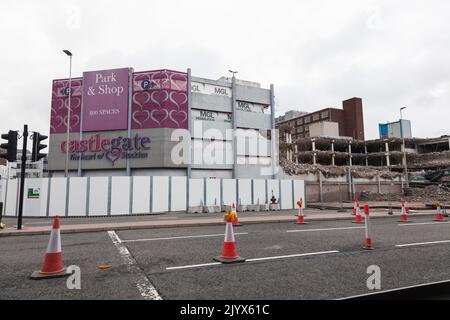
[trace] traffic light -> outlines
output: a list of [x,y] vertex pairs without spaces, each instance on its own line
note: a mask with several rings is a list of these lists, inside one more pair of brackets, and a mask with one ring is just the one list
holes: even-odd
[[38,161],[46,156],[46,154],[41,154],[40,152],[41,150],[46,148],[48,146],[44,144],[41,144],[41,141],[45,141],[48,137],[37,132],[34,132],[32,136],[33,143],[32,150],[32,162],[34,162]]
[[6,153],[2,154],[0,154],[0,158],[4,158],[8,160],[9,162],[13,162],[16,161],[17,155],[17,145],[18,133],[19,132],[10,130],[7,134],[3,134],[2,133],[1,138],[7,140],[7,143],[1,143],[0,148],[6,149]]

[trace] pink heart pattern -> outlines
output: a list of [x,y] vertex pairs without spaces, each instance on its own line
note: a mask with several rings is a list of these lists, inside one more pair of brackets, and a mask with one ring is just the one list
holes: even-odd
[[[51,112],[50,123],[50,134],[59,133],[65,133],[67,130],[67,109],[69,105],[69,97],[68,95],[69,79],[64,79],[60,80],[54,80],[52,88]],[[71,116],[69,128],[70,132],[80,132],[81,102],[82,104],[82,78],[74,78],[71,83],[72,91],[72,96],[70,100],[71,112]]]
[[168,70],[157,70],[144,72],[134,73],[133,80],[132,129],[157,128],[180,128],[187,129],[188,123],[188,103],[187,80],[187,73]]

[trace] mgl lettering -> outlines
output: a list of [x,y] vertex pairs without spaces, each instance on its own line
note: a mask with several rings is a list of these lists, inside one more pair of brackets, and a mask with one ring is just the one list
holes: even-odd
[[215,118],[213,112],[209,111],[200,111],[200,116],[203,118],[209,118],[213,120],[215,120]]
[[214,89],[214,93],[220,95],[224,95],[228,96],[228,93],[226,88],[219,88],[215,87]]

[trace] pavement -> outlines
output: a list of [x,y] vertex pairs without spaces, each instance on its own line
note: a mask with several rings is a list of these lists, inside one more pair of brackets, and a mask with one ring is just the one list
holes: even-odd
[[[375,265],[381,269],[381,290],[388,290],[450,279],[450,222],[434,223],[429,215],[412,214],[412,224],[398,224],[398,216],[389,217],[385,215],[370,221],[374,251],[363,250],[365,234],[364,225],[355,225],[349,220],[312,220],[317,213],[307,212],[308,225],[295,225],[290,214],[290,221],[258,223],[245,223],[250,217],[241,217],[243,226],[234,228],[239,255],[248,260],[242,264],[224,265],[214,262],[213,258],[220,255],[223,244],[224,225],[202,225],[132,230],[104,231],[66,234],[62,235],[63,261],[66,266],[75,265],[81,268],[81,290],[69,290],[66,285],[66,279],[30,280],[29,275],[41,266],[49,235],[32,235],[0,238],[0,264],[2,268],[0,299],[155,299],[245,299],[273,299],[277,300],[318,299],[339,299],[374,292],[367,288],[367,267]],[[112,266],[105,270],[98,269],[100,263]],[[322,214],[334,215],[338,213],[331,211]]]
[[[349,201],[343,202],[309,202],[308,207],[316,209],[329,210],[337,210],[343,208],[348,210],[352,210],[354,203]],[[392,202],[384,201],[372,201],[368,202],[362,201],[360,203],[369,204],[372,209],[384,209],[391,208],[394,210],[401,210],[401,202],[397,201],[390,201]],[[434,204],[429,203],[417,202],[407,202],[410,209],[417,210],[426,210],[435,209]]]
[[[114,231],[180,227],[199,226],[208,226],[223,225],[223,213],[207,214],[190,214],[183,212],[177,213],[152,214],[144,215],[130,215],[99,217],[61,217],[61,233],[79,233],[105,231],[114,230]],[[23,226],[21,230],[17,230],[17,218],[8,217],[4,217],[3,222],[7,225],[6,229],[0,230],[0,237],[10,236],[50,234],[52,222],[52,218],[23,218]],[[283,210],[281,211],[247,212],[242,212],[238,213],[241,222],[249,224],[269,223],[294,221],[298,210]],[[355,218],[351,215],[352,211],[349,209],[344,212],[339,212],[336,210],[306,209],[305,214],[307,215],[306,219],[310,221],[343,220],[351,220]],[[378,218],[387,216],[387,209],[380,208],[371,210],[371,217]],[[432,210],[421,210],[414,213],[415,216],[432,216],[435,212]],[[399,215],[399,210],[394,214]],[[369,203],[371,206],[376,204]]]

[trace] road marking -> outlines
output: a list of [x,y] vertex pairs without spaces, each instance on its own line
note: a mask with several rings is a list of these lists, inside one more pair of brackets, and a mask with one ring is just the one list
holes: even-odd
[[326,231],[343,230],[361,229],[363,229],[366,227],[344,227],[340,228],[331,228],[315,229],[311,229],[295,230],[291,230],[285,231],[289,233],[300,232],[309,232]]
[[449,224],[450,222],[426,222],[424,223],[416,223],[402,224],[398,224],[398,226],[409,226],[426,225],[434,225],[445,224]]
[[[266,257],[260,258],[246,259],[246,262],[264,261],[271,260],[284,259],[298,257],[302,257],[320,255],[336,253],[339,253],[339,251],[335,250],[331,251],[315,252],[311,253],[295,254],[291,255],[279,256]],[[210,266],[214,266],[223,265],[223,264],[219,262],[214,262],[216,263],[206,263],[202,264],[190,265],[174,267],[167,267],[166,270],[176,270],[194,268]]]
[[137,276],[137,281],[136,285],[142,297],[146,300],[163,300],[156,289],[153,285],[149,280],[145,274],[138,266],[136,261],[131,254],[127,248],[123,243],[115,231],[108,231],[108,235],[109,235],[113,243],[118,250],[126,265],[129,272]]
[[[131,240],[122,240],[122,242],[134,242],[153,241],[170,240],[187,239],[198,238],[217,237],[223,237],[224,235],[223,233],[221,234],[199,235],[189,236],[170,237],[160,238],[137,239]],[[235,235],[246,235],[249,233],[235,233]]]
[[310,253],[298,254],[279,256],[268,257],[260,258],[247,259],[245,260],[249,262],[260,261],[272,260],[283,259],[299,257],[311,256],[328,254],[337,253],[339,253],[339,251],[335,250],[331,251],[316,252]]
[[417,246],[431,244],[437,244],[446,243],[450,243],[450,240],[441,240],[443,241],[438,241],[426,242],[416,243],[404,244],[396,245],[396,247],[402,247]]
[[217,262],[215,263],[209,263],[193,265],[189,265],[176,267],[167,267],[166,270],[173,270],[184,269],[193,268],[209,266],[220,265],[223,263]]

